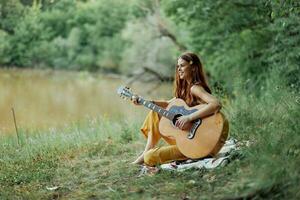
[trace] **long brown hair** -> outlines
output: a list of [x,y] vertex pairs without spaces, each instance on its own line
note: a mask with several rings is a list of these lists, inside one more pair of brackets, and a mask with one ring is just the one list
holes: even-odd
[[189,106],[193,106],[199,104],[199,100],[200,102],[203,100],[197,98],[191,94],[190,90],[193,85],[197,85],[198,84],[202,86],[207,92],[211,94],[211,90],[208,85],[203,67],[201,62],[199,58],[196,54],[189,52],[187,52],[180,55],[178,59],[182,59],[190,63],[191,70],[193,71],[192,76],[192,81],[193,82],[189,83],[185,80],[179,78],[178,69],[178,64],[176,63],[175,75],[175,79],[174,84],[175,85],[174,89],[175,97],[183,99]]

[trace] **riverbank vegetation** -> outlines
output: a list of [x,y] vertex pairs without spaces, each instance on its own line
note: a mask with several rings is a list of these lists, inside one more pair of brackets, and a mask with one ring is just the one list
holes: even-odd
[[[256,1],[235,0],[230,2],[221,0],[211,1],[194,0],[128,1],[115,0],[109,1],[38,0],[32,1],[9,0],[1,1],[0,42],[0,65],[7,67],[26,67],[97,71],[104,73],[110,72],[129,75],[142,80],[172,80],[175,58],[183,51],[193,51],[201,56],[213,91],[223,102],[223,110],[230,122],[230,135],[240,141],[250,141],[250,146],[242,149],[242,155],[226,167],[210,171],[196,171],[175,174],[164,172],[154,176],[137,177],[138,169],[128,164],[143,147],[144,140],[137,133],[141,121],[116,123],[109,121],[83,126],[76,126],[69,130],[42,134],[24,133],[22,145],[18,146],[12,136],[1,139],[0,182],[0,197],[9,199],[13,197],[26,198],[135,198],[145,198],[221,199],[299,199],[299,178],[300,145],[299,127],[300,109],[299,81],[300,73],[300,2],[291,0],[283,1],[260,0]],[[59,189],[51,191],[44,188],[59,185]]]

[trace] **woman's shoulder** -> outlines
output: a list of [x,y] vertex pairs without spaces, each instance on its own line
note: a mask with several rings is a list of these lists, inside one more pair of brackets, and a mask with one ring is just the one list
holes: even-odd
[[204,87],[199,83],[196,83],[192,85],[190,89],[192,94],[199,93],[200,91],[200,93],[205,91]]
[[193,84],[190,89],[191,94],[195,97],[195,101],[194,103],[195,105],[204,104],[205,102],[202,97],[203,97],[203,92],[205,92],[204,88],[199,84]]
[[167,101],[167,103],[169,103],[173,101],[173,100],[177,98],[175,97],[173,97],[173,98]]
[[194,85],[191,87],[191,91],[194,96],[198,99],[199,99],[203,102],[208,103],[212,103],[217,104],[220,108],[221,106],[221,104],[219,100],[213,95],[206,91],[202,85]]

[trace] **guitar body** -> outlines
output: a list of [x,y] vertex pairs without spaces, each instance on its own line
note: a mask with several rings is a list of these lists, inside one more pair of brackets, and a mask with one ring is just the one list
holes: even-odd
[[[189,158],[195,159],[202,158],[208,156],[212,156],[216,155],[224,144],[228,136],[228,132],[229,128],[228,122],[224,116],[220,111],[214,114],[203,118],[201,122],[194,131],[193,138],[189,137],[191,132],[192,127],[196,126],[192,123],[189,124],[182,130],[174,126],[175,120],[172,121],[166,118],[162,117],[159,123],[159,129],[162,135],[175,138],[177,146],[182,154]],[[189,107],[182,99],[177,98],[170,102],[166,110],[176,114],[176,116],[187,115],[191,113],[195,112],[200,109],[206,105],[198,105],[193,107]]]

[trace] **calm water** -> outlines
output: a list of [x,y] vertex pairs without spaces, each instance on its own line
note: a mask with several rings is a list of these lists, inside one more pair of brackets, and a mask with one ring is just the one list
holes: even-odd
[[[109,117],[113,120],[125,117],[129,120],[137,119],[144,116],[148,110],[146,108],[134,106],[127,101],[122,100],[115,92],[119,85],[122,85],[127,81],[116,78],[110,78],[100,74],[95,75],[85,72],[73,72],[32,70],[6,69],[0,71],[0,134],[6,134],[14,131],[13,117],[11,107],[15,110],[18,128],[25,129],[39,129],[58,128],[74,122],[78,122],[103,116]],[[136,93],[140,94],[148,99],[167,99],[172,97],[172,84],[167,84],[162,85],[149,94],[149,90],[156,86],[153,84],[147,84],[135,83],[132,87]]]

